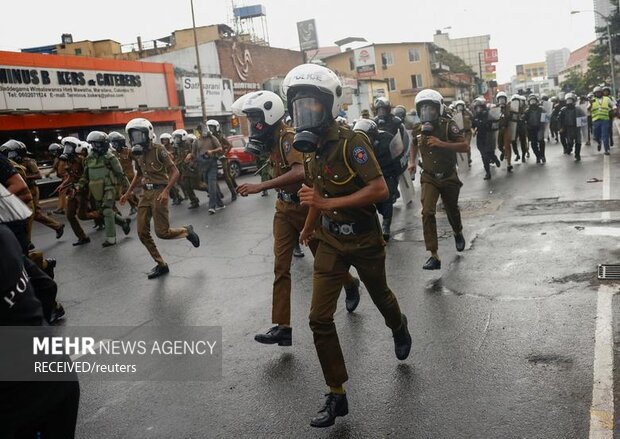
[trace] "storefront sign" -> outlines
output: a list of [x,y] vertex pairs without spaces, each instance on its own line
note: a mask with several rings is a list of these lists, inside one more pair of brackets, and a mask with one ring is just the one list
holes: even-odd
[[169,106],[165,77],[164,73],[118,72],[87,70],[61,69],[20,67],[0,65],[0,111],[16,111],[20,110],[37,111],[56,111],[147,108],[164,108]]
[[[229,79],[215,78],[202,78],[204,92],[206,111],[208,115],[226,115],[231,113],[231,108],[234,98],[233,99],[232,81]],[[201,101],[198,77],[182,77],[183,91],[185,102],[186,116],[191,117],[202,117]]]

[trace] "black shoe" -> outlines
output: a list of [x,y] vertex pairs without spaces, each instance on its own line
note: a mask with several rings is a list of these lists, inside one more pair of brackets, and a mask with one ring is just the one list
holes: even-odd
[[181,203],[180,199],[176,198],[178,199],[173,199],[172,204],[173,205],[179,205]]
[[301,258],[305,256],[304,252],[298,242],[295,246],[293,254],[294,257]]
[[65,210],[61,208],[58,208],[51,212],[54,214],[60,215],[64,215],[65,214]]
[[56,302],[55,304],[55,308],[52,310],[49,322],[50,326],[55,324],[61,319],[65,316],[65,312],[64,308],[60,303]]
[[527,159],[528,158],[530,158],[530,154],[528,151],[526,154]]
[[382,226],[382,234],[385,241],[387,242],[390,240],[391,234],[391,220],[385,220],[384,218]]
[[541,163],[541,159],[539,158],[536,159],[536,164],[540,164]]
[[199,207],[199,203],[191,203],[189,207],[188,205],[188,209],[195,209]]
[[611,154],[609,153],[611,152],[607,151],[603,154],[608,156]]
[[406,316],[402,313],[402,322],[401,327],[397,330],[393,332],[394,343],[395,353],[398,360],[405,360],[409,355],[411,349],[412,343],[412,338],[409,332],[408,328],[408,324]]
[[359,290],[360,282],[358,278],[353,278],[353,284],[348,287],[349,288],[345,287],[345,295],[346,293],[345,304],[346,308],[349,313],[354,312],[359,304],[360,300],[360,294]]
[[233,202],[237,200],[237,196],[234,192],[231,196],[231,202]]
[[515,157],[515,161],[519,161],[521,157],[517,154]]
[[470,158],[468,161],[468,166],[471,167],[472,165],[472,161]]
[[[501,163],[500,159],[498,159],[495,155],[494,157],[494,161],[497,168],[500,168],[501,167]],[[503,158],[502,159],[503,161]]]
[[116,242],[111,242],[107,240],[102,243],[102,247],[105,248],[113,246],[117,245],[116,244]]
[[166,265],[162,265],[164,266],[156,265],[147,275],[148,279],[153,279],[169,273],[169,267]]
[[521,159],[522,163],[525,163],[526,161],[526,157],[524,156],[523,155]]
[[28,250],[30,251],[35,249],[35,247],[33,243],[31,242],[29,242],[28,246]]
[[85,237],[86,238],[77,239],[79,240],[75,242],[71,245],[75,246],[78,246],[83,245],[91,242],[89,237]]
[[63,223],[60,228],[56,230],[56,239],[60,239],[63,235],[64,234],[65,226]]
[[191,242],[194,247],[196,248],[200,246],[200,240],[199,236],[195,233],[192,225],[185,226],[186,229],[188,234],[186,238],[187,240]]
[[514,166],[510,165],[507,167],[507,170],[510,174],[513,170],[513,167]]
[[348,415],[348,401],[345,393],[341,394],[329,393],[325,394],[326,400],[323,406],[319,412],[319,416],[312,418],[310,424],[312,427],[323,428],[334,425],[336,417],[340,416],[340,417]]
[[48,258],[47,260],[46,258],[47,266],[43,271],[52,279],[54,279],[55,275],[54,270],[57,264],[57,263],[56,259],[50,258]]
[[426,262],[423,267],[424,270],[436,270],[441,269],[441,261],[432,256],[426,261]]
[[581,159],[580,156],[576,155],[575,157],[575,161],[577,162],[582,160]]
[[137,209],[136,208],[132,206],[130,209],[129,215],[135,215],[137,213]]
[[601,144],[598,144],[597,147],[597,151],[601,151]]
[[130,226],[131,220],[128,218],[124,220],[122,227],[122,229],[125,235],[128,235],[130,232]]
[[455,240],[456,248],[457,252],[462,252],[464,249],[466,244],[462,233],[459,233],[454,236]]
[[500,161],[503,161],[504,159],[504,154],[502,151],[500,154]]
[[269,329],[267,333],[263,334],[256,334],[254,338],[257,342],[264,344],[277,344],[280,346],[292,346],[292,328],[288,327],[282,327],[278,325]]
[[489,180],[491,179],[491,175],[487,173],[483,179],[484,180]]
[[542,163],[545,164],[546,164],[546,157],[543,156],[541,159]]

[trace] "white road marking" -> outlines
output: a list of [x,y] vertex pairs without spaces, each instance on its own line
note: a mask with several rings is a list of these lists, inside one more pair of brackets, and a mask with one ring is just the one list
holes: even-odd
[[590,411],[590,439],[612,439],[614,426],[613,369],[613,336],[612,301],[615,290],[608,285],[600,285],[598,292],[593,373],[593,382],[592,403]]
[[[613,297],[616,291],[609,285],[601,285],[598,289],[593,372],[593,381],[592,402],[590,412],[590,439],[613,439],[614,423],[614,397],[613,360],[614,356],[613,349]],[[611,173],[609,156],[604,156],[603,185],[603,200],[609,200],[611,196]],[[607,220],[611,219],[610,212],[602,212],[602,219]]]

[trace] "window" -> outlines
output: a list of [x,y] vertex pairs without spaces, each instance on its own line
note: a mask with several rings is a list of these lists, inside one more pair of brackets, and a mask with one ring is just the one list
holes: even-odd
[[382,65],[385,66],[389,66],[394,64],[393,60],[393,56],[391,52],[382,52],[381,55]]
[[82,53],[82,52],[81,48],[76,48],[75,51],[75,55],[81,55]]
[[355,70],[355,66],[354,57],[350,57],[349,60],[349,62],[350,70],[353,71]]
[[418,49],[416,48],[411,48],[408,50],[409,60],[411,62],[416,62],[420,61],[420,54]]
[[396,89],[396,83],[394,78],[387,78],[388,86],[389,91],[395,91]]
[[422,74],[417,74],[415,75],[411,75],[411,78],[412,88],[416,89],[418,88],[422,88],[423,86]]

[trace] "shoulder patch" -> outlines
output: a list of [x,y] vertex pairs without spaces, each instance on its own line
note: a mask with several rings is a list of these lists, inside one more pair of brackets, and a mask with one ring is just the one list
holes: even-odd
[[353,157],[353,158],[357,163],[361,164],[365,164],[368,160],[368,153],[365,147],[361,146],[355,146],[352,153]]
[[284,150],[285,154],[288,154],[291,150],[291,144],[289,140],[284,140],[283,145]]

